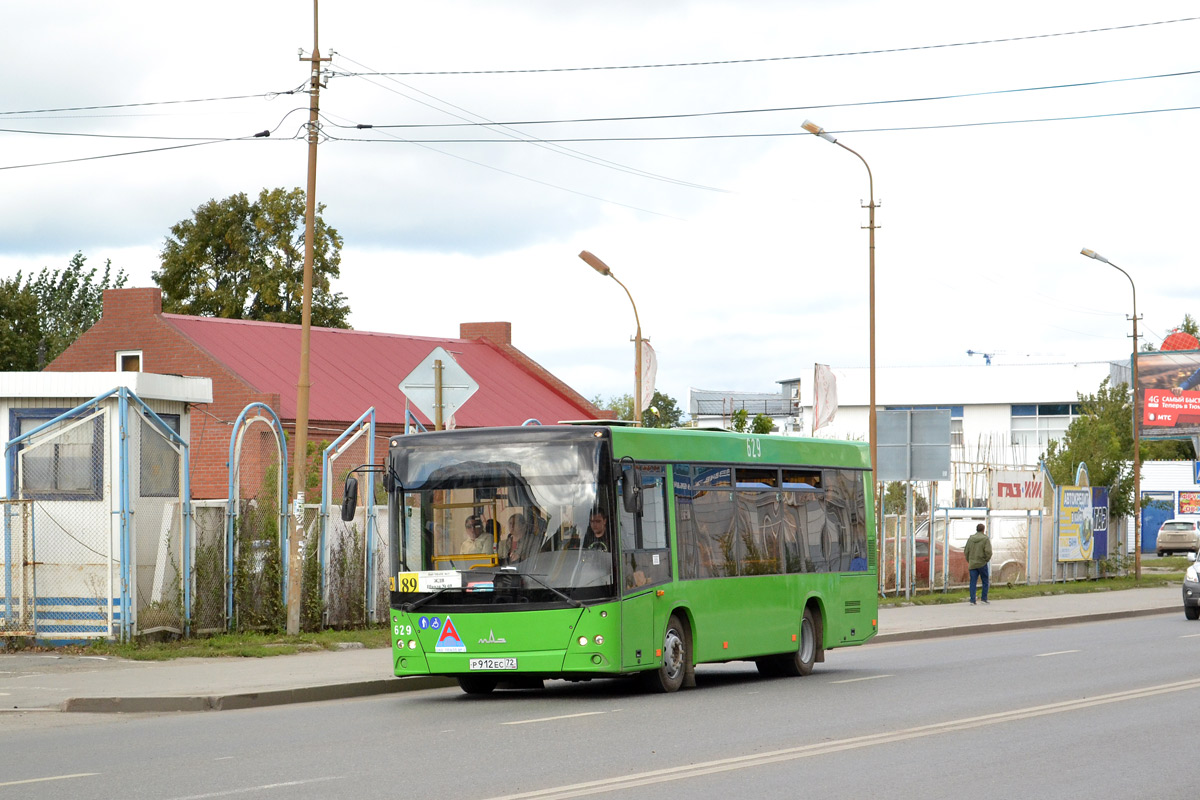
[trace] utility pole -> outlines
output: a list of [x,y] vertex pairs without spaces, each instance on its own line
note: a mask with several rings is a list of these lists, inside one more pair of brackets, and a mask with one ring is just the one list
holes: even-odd
[[310,114],[307,128],[308,140],[308,172],[307,177],[300,361],[297,391],[296,423],[293,460],[292,511],[294,516],[292,534],[288,543],[287,608],[286,631],[288,635],[298,635],[300,628],[301,594],[303,570],[300,555],[300,545],[304,535],[304,506],[306,479],[310,379],[309,375],[312,287],[315,229],[317,148],[319,131],[319,92],[321,85],[321,62],[329,60],[320,58],[318,42],[318,0],[313,0],[314,20],[314,44],[311,56],[306,59],[301,53],[300,60],[311,62],[310,95]]

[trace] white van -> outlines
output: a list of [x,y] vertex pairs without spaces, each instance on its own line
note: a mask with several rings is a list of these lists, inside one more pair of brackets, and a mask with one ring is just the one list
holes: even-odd
[[[1043,574],[1043,579],[1048,579],[1052,571],[1053,545],[1052,538],[1053,524],[1050,517],[1027,516],[1024,512],[993,512],[989,517],[982,508],[934,513],[934,531],[938,540],[945,541],[947,523],[949,527],[948,543],[953,548],[962,548],[980,523],[986,523],[994,554],[990,563],[990,581],[1001,584],[1026,582],[1029,574]],[[929,524],[926,520],[917,527],[916,537],[928,536]],[[1039,542],[1042,550],[1042,559],[1038,558]]]

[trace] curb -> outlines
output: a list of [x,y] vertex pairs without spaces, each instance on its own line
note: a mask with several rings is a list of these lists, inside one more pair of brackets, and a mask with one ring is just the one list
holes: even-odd
[[430,676],[418,676],[406,678],[391,678],[279,690],[194,696],[108,697],[86,697],[68,698],[57,709],[66,712],[109,713],[149,713],[215,711],[254,708],[288,704],[344,699],[435,688],[443,688],[456,685],[452,679]]
[[1074,624],[1179,612],[1180,604],[1167,607],[1083,614],[1073,616],[990,623],[980,623],[950,627],[877,634],[869,641],[883,643],[921,640],[973,634],[1051,627]]

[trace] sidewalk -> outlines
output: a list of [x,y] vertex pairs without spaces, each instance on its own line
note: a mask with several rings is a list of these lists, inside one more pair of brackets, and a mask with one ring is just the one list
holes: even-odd
[[[397,678],[391,675],[390,650],[362,648],[263,658],[195,658],[148,662],[89,656],[61,656],[50,653],[0,653],[0,712],[63,711],[106,712],[155,712],[220,710],[365,696],[454,685],[449,679],[425,677]],[[1183,613],[1179,586],[1035,597],[973,605],[964,602],[944,605],[882,607],[879,612],[879,632],[873,642],[889,642],[1056,625],[1162,613]]]

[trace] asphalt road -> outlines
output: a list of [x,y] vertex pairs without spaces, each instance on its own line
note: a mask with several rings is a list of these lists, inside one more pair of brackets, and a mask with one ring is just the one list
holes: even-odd
[[323,798],[674,797],[885,797],[960,798],[964,796],[1064,798],[1193,797],[1197,790],[1186,743],[1194,726],[1189,710],[1200,696],[1200,631],[1178,614],[836,650],[812,677],[762,680],[751,665],[733,664],[698,669],[698,689],[667,696],[642,694],[624,683],[548,684],[545,691],[510,691],[473,699],[453,689],[210,714],[132,715],[34,714],[8,720],[0,734],[0,798]]

